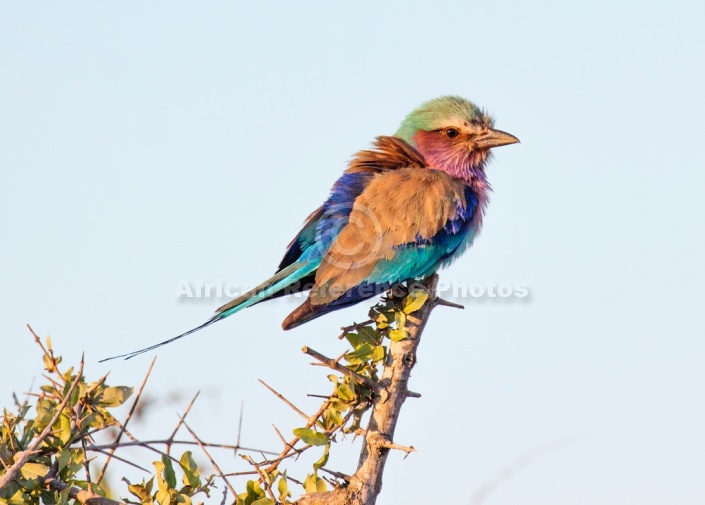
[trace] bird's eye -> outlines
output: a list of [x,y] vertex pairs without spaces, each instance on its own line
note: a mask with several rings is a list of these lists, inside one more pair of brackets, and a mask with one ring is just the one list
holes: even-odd
[[444,130],[444,134],[449,138],[453,138],[457,137],[460,133],[457,129],[453,128],[449,128]]

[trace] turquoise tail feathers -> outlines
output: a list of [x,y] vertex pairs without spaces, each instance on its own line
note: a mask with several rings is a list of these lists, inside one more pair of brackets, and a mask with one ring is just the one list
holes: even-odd
[[98,361],[102,362],[118,358],[130,359],[143,353],[150,351],[196,332],[243,309],[265,300],[279,291],[299,281],[317,269],[321,260],[312,262],[297,262],[283,269],[263,283],[221,307],[217,310],[215,315],[204,323],[188,331],[170,339],[140,350],[121,355],[114,356]]
[[243,309],[265,300],[279,291],[302,279],[312,272],[316,270],[320,264],[320,260],[315,262],[297,262],[283,269],[263,283],[226,304],[217,309],[216,314],[212,317],[221,319],[229,316]]

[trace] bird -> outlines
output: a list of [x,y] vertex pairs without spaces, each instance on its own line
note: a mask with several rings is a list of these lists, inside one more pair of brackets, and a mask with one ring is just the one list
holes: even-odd
[[305,301],[283,320],[282,328],[288,330],[326,314],[355,304],[383,293],[403,280],[423,278],[448,265],[465,252],[480,232],[491,188],[486,175],[486,166],[492,157],[491,149],[520,142],[516,136],[494,128],[494,118],[482,108],[462,97],[447,95],[425,102],[405,117],[394,135],[377,137],[371,148],[354,154],[347,168],[334,184],[326,201],[308,216],[299,232],[288,246],[275,274],[261,284],[217,309],[214,315],[203,324],[171,339],[135,352],[111,357],[128,359],[184,337],[260,302],[303,291],[310,291]]

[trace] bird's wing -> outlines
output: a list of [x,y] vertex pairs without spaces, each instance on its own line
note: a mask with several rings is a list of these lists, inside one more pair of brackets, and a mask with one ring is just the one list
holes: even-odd
[[309,216],[304,223],[301,230],[290,244],[278,268],[279,271],[300,260],[305,253],[310,257],[317,255],[322,256],[342,229],[347,223],[355,201],[359,197],[373,177],[378,174],[411,166],[422,167],[426,165],[423,157],[410,145],[397,137],[379,136],[373,144],[373,149],[360,151],[353,158],[344,174],[336,181],[326,202]]
[[303,225],[301,230],[288,246],[285,254],[278,267],[277,272],[279,272],[297,261],[305,250],[315,243],[316,235],[316,230],[324,211],[324,206],[321,206],[309,215]]
[[410,166],[377,174],[355,200],[347,223],[336,236],[327,250],[316,273],[309,301],[313,307],[332,303],[356,286],[397,282],[406,278],[422,276],[432,271],[465,240],[469,230],[468,226],[477,202],[473,194],[466,185],[440,171]]

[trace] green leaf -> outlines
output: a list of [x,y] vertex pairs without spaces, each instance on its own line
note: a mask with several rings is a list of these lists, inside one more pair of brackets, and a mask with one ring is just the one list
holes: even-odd
[[334,408],[329,407],[324,413],[322,423],[324,429],[329,430],[334,428],[343,424],[343,418],[338,411]]
[[59,477],[65,480],[73,480],[77,472],[83,469],[84,457],[84,452],[80,449],[69,449],[70,458],[67,464],[63,470],[60,470]]
[[59,495],[59,499],[57,503],[57,505],[62,505],[71,503],[70,502],[70,495],[71,489],[72,488],[68,487],[67,488],[60,492]]
[[378,329],[383,329],[389,326],[388,318],[383,314],[379,313],[376,317],[373,318],[376,324]]
[[58,471],[60,472],[68,465],[71,460],[71,454],[67,449],[63,449],[56,453],[55,457],[58,467]]
[[[71,395],[67,405],[72,409],[77,404],[79,400],[85,396],[86,386],[85,381],[81,380],[78,385],[73,391]],[[70,387],[69,381],[67,381],[67,388]],[[66,388],[64,395],[68,390]],[[73,381],[73,379],[70,380]]]
[[366,343],[369,343],[373,345],[377,345],[381,342],[380,334],[374,328],[367,326],[358,329],[358,334],[360,339]]
[[397,342],[405,339],[408,338],[408,334],[406,330],[402,329],[395,329],[389,331],[389,337],[391,341]]
[[238,494],[238,503],[242,502],[243,503],[249,505],[253,504],[255,501],[265,497],[265,493],[258,481],[248,480],[246,484],[246,493]]
[[134,484],[128,484],[128,490],[131,494],[139,499],[141,504],[152,504],[153,502],[150,490],[148,490],[145,486],[141,485]]
[[406,314],[402,311],[398,311],[396,312],[395,313],[395,324],[397,329],[399,329],[403,328],[406,324]]
[[49,470],[48,466],[38,463],[28,462],[23,465],[20,470],[22,475],[25,479],[31,479],[42,478],[46,475]]
[[56,433],[63,444],[68,443],[71,438],[71,421],[68,415],[64,411],[60,417],[59,416],[58,429],[55,433]]
[[357,333],[347,333],[345,336],[346,339],[354,349],[357,349],[363,342],[359,337]]
[[153,463],[155,467],[158,487],[155,497],[156,500],[159,505],[171,505],[178,494],[174,488],[176,484],[176,480],[171,460],[164,454],[161,461],[156,461]]
[[357,396],[353,391],[348,384],[343,383],[337,386],[337,394],[340,399],[346,402],[350,402],[356,400]]
[[179,495],[175,497],[175,503],[180,504],[188,505],[192,505],[192,502],[189,496],[185,494],[179,494]]
[[284,471],[278,483],[277,487],[279,494],[279,499],[282,503],[287,497],[291,496],[288,486],[286,471]]
[[373,362],[378,362],[383,360],[385,356],[385,350],[383,346],[379,345],[378,345],[370,355],[370,360]]
[[323,454],[313,465],[314,471],[316,472],[327,463],[329,457],[329,453],[331,445],[329,442],[325,447],[324,453]]
[[159,490],[164,490],[168,489],[168,485],[163,477],[164,465],[161,461],[154,461],[153,464],[156,470],[155,474],[157,478],[157,484]]
[[50,357],[49,355],[45,354],[44,353],[43,358],[44,367],[47,371],[52,372],[55,370],[55,360]]
[[197,465],[192,456],[191,451],[186,451],[180,459],[179,463],[184,473],[183,480],[184,485],[194,488],[198,488],[201,484],[200,477],[200,473]]
[[410,314],[420,309],[425,303],[430,295],[426,291],[420,290],[415,290],[410,292],[408,296],[404,298],[402,308],[403,306],[403,313]]
[[354,351],[348,353],[344,356],[345,360],[352,364],[359,363],[367,359],[374,349],[370,344],[363,344]]
[[105,388],[98,397],[96,403],[99,405],[107,407],[117,407],[123,404],[133,393],[133,387],[118,386]]
[[269,498],[263,498],[253,501],[251,505],[276,505],[275,501]]
[[177,483],[176,478],[171,459],[165,455],[162,455],[162,463],[164,464],[164,468],[163,475],[164,473],[164,478],[169,488],[171,489],[175,488]]
[[324,492],[328,489],[324,480],[320,478],[318,478],[316,474],[311,474],[307,476],[304,482],[304,488],[307,493],[320,492]]
[[293,430],[294,435],[299,438],[305,443],[314,446],[320,446],[328,444],[328,438],[325,434],[316,432],[312,429],[304,428],[297,428]]

